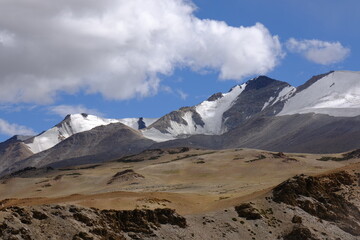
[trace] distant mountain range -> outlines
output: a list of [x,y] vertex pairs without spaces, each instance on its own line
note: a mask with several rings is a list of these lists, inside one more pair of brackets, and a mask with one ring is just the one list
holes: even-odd
[[332,153],[348,151],[360,147],[360,72],[335,71],[313,77],[300,87],[294,87],[285,82],[262,76],[252,79],[241,85],[234,86],[228,93],[216,93],[196,106],[181,108],[158,119],[140,118],[114,119],[106,119],[83,113],[70,115],[54,127],[34,137],[15,136],[0,144],[0,173],[5,174],[25,167],[62,166],[106,161],[137,153],[150,148],[161,148],[185,146],[219,149],[245,147],[276,151],[311,153]]

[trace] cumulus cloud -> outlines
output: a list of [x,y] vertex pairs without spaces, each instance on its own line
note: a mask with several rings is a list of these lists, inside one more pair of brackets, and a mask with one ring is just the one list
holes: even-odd
[[318,64],[327,65],[337,63],[342,61],[350,54],[350,49],[345,47],[339,42],[329,42],[317,40],[299,40],[292,38],[287,41],[286,46],[288,50],[292,52],[299,53],[304,56],[308,60],[314,62]]
[[98,116],[102,116],[103,114],[97,110],[95,109],[88,108],[82,105],[56,105],[58,106],[53,106],[48,109],[50,113],[57,115],[61,116],[59,117],[64,117],[69,114],[85,113],[94,115]]
[[20,135],[24,135],[31,136],[36,134],[33,130],[25,126],[20,125],[7,122],[7,121],[0,118],[0,134],[9,135],[7,136]]
[[209,70],[218,71],[220,79],[241,79],[246,76],[256,74],[264,74],[275,67],[282,55],[281,45],[277,36],[272,36],[266,27],[259,23],[248,27],[232,27],[223,22],[212,20],[202,20],[194,16],[195,6],[188,0],[75,0],[50,1],[46,0],[1,0],[0,5],[0,102],[24,102],[51,103],[61,91],[73,94],[81,90],[89,94],[98,93],[109,99],[128,99],[134,97],[142,97],[155,94],[161,84],[159,76],[172,74],[176,67],[188,67],[197,71]]

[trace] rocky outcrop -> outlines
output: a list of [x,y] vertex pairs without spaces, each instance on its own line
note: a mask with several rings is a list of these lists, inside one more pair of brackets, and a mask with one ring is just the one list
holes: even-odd
[[246,219],[247,220],[254,220],[261,219],[262,217],[262,216],[259,212],[259,210],[254,207],[249,203],[245,203],[237,206],[235,206],[235,210],[238,214],[239,217],[242,217]]
[[135,172],[131,169],[128,169],[117,173],[109,180],[107,184],[111,184],[117,182],[125,182],[137,180],[142,179],[144,179],[144,176]]
[[120,231],[129,232],[149,234],[153,234],[153,230],[158,228],[163,224],[168,224],[184,228],[186,227],[186,222],[185,218],[181,217],[180,215],[176,214],[174,210],[170,209],[141,210],[137,210],[127,211],[103,210],[100,215],[103,220],[108,222],[109,225],[112,229]]
[[286,234],[283,238],[285,240],[318,240],[318,239],[314,237],[309,229],[305,227],[301,227],[295,226],[290,233]]
[[3,220],[0,224],[0,239],[24,239],[29,240],[34,239],[38,240],[47,239],[114,239],[121,240],[130,238],[135,239],[143,239],[143,237],[156,237],[155,231],[163,225],[167,224],[181,228],[186,228],[187,224],[186,219],[179,215],[172,209],[139,210],[139,209],[126,211],[90,209],[73,206],[67,206],[53,205],[51,206],[29,207],[12,207],[1,209],[0,214]]
[[353,176],[344,171],[335,173],[320,177],[314,177],[302,175],[299,175],[277,186],[273,191],[273,200],[278,203],[284,203],[292,206],[296,206],[302,209],[306,212],[323,220],[333,222],[344,231],[356,236],[360,236],[360,210],[352,203],[345,198],[340,192],[345,188],[351,191],[351,189],[356,183]]

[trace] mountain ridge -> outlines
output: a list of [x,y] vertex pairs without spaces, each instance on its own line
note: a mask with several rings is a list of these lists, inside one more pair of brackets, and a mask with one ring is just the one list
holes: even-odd
[[[55,164],[54,159],[64,165],[70,165],[74,162],[90,162],[103,161],[138,152],[130,150],[126,147],[142,151],[150,148],[165,147],[178,147],[187,146],[218,149],[240,147],[247,147],[275,151],[326,153],[342,152],[352,150],[360,145],[360,110],[360,72],[342,71],[333,71],[328,73],[314,76],[302,85],[296,88],[285,82],[262,76],[254,78],[240,85],[236,85],[226,93],[215,93],[204,101],[194,106],[181,108],[169,113],[158,119],[138,118],[108,119],[86,114],[77,114],[69,115],[61,122],[54,127],[34,137],[23,140],[19,138],[14,139],[5,144],[0,144],[0,150],[5,153],[0,158],[2,165],[0,172],[6,169],[19,169],[19,167],[35,166],[36,161],[43,161],[42,166]],[[139,147],[135,146],[135,142],[126,142],[127,134],[112,136],[114,129],[124,129],[139,141]],[[116,136],[117,139],[107,140],[107,146],[101,145],[102,140]],[[75,143],[69,145],[65,140],[70,138]],[[8,156],[17,156],[10,160]],[[102,147],[97,148],[97,144]]]

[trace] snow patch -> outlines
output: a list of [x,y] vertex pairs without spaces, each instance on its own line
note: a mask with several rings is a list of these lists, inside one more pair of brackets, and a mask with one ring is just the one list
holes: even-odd
[[202,119],[205,124],[204,129],[199,131],[204,131],[204,134],[213,135],[223,134],[226,130],[223,126],[223,113],[230,109],[234,102],[238,97],[244,90],[247,84],[248,83],[243,83],[245,84],[235,86],[230,92],[223,94],[223,96],[215,101],[205,101],[201,103],[195,107],[196,111],[198,112]]
[[293,95],[295,93],[296,89],[295,87],[291,86],[286,86],[288,87],[284,87],[279,93],[277,97],[274,102],[273,101],[271,105],[273,105],[279,101],[283,101],[287,99]]
[[168,134],[160,132],[158,129],[154,128],[149,128],[151,129],[147,129],[141,130],[141,131],[144,137],[145,137],[154,141],[158,142],[162,142],[171,140],[176,139],[170,134]]
[[266,102],[265,103],[261,110],[262,112],[275,98],[274,97],[270,97],[268,101]]

